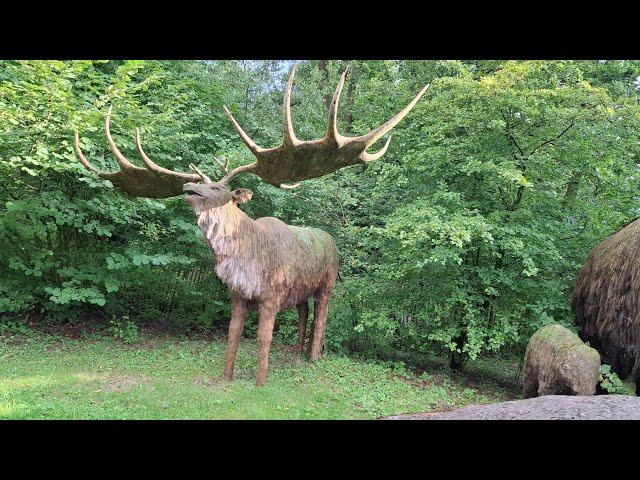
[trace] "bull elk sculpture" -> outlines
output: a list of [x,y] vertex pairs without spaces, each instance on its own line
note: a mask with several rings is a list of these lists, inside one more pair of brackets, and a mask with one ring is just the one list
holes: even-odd
[[364,136],[350,137],[341,136],[336,129],[338,104],[347,71],[343,73],[330,105],[328,129],[324,139],[303,142],[295,137],[291,118],[290,99],[296,66],[291,71],[285,90],[283,106],[284,138],[280,146],[267,149],[260,147],[247,135],[228,109],[223,107],[235,129],[256,158],[256,162],[228,170],[228,163],[214,158],[225,173],[220,180],[214,182],[191,163],[192,174],[175,172],[157,165],[143,151],[138,128],[135,137],[137,150],[144,164],[144,169],[129,162],[116,146],[110,132],[111,107],[105,119],[105,133],[108,144],[120,167],[119,172],[111,173],[98,170],[87,161],[80,148],[78,132],[75,132],[74,148],[79,160],[86,169],[111,182],[132,196],[162,198],[184,194],[195,214],[199,225],[216,258],[216,274],[229,287],[233,302],[226,359],[225,378],[231,380],[238,345],[249,308],[259,311],[258,338],[258,362],[257,385],[265,384],[268,357],[276,314],[281,310],[296,308],[299,316],[298,338],[295,349],[301,354],[304,349],[309,297],[315,297],[313,329],[308,349],[309,358],[316,361],[322,354],[328,302],[338,271],[338,251],[332,236],[318,229],[290,226],[272,216],[252,220],[237,205],[251,200],[252,191],[242,188],[231,191],[229,182],[239,174],[251,172],[269,184],[282,188],[296,188],[299,184],[289,185],[284,182],[294,182],[322,176],[346,166],[374,161],[384,155],[391,139],[374,155],[365,151],[404,118],[430,86],[425,86],[406,107],[384,124]]

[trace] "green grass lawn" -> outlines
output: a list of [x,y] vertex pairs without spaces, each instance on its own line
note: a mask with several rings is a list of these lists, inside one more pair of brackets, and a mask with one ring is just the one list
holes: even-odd
[[508,399],[504,391],[477,385],[461,377],[439,372],[426,372],[419,376],[398,368],[330,355],[313,364],[291,352],[287,347],[273,343],[267,382],[263,387],[255,387],[256,362],[254,340],[243,339],[236,363],[236,380],[228,383],[221,378],[227,341],[222,337],[212,340],[143,335],[140,344],[128,345],[109,338],[79,339],[39,334],[0,336],[0,419],[372,419],[389,415],[447,409],[472,403],[483,403]]

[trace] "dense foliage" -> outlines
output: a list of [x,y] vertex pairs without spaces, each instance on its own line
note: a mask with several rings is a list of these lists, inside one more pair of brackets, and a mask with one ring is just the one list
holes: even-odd
[[[382,160],[305,182],[298,191],[280,191],[247,174],[234,182],[256,193],[245,209],[251,216],[277,216],[289,224],[321,227],[336,237],[341,254],[341,276],[330,309],[327,337],[328,349],[394,359],[399,353],[447,353],[454,367],[485,353],[523,347],[534,329],[551,322],[572,324],[569,289],[587,253],[600,240],[636,216],[640,127],[639,61],[311,61],[300,64],[292,101],[295,130],[301,139],[319,138],[326,129],[326,110],[339,73],[348,62],[351,72],[344,90],[339,127],[343,133],[361,134],[387,120],[425,83],[432,83],[430,91],[393,133],[390,150]],[[216,177],[213,155],[231,158],[232,167],[252,160],[225,117],[221,105],[226,104],[260,145],[271,146],[280,142],[282,87],[290,62],[29,61],[0,62],[0,314],[5,322],[20,319],[72,322],[94,317],[125,333],[135,321],[167,321],[190,327],[226,326],[229,310],[228,294],[213,272],[214,261],[185,202],[180,197],[166,200],[128,199],[109,183],[89,174],[73,157],[72,131],[80,130],[84,152],[100,169],[115,170],[101,127],[107,105],[114,105],[112,132],[125,156],[137,162],[132,133],[140,125],[146,152],[161,165],[184,172],[191,161]],[[295,337],[295,315],[282,313],[277,335],[284,342]]]

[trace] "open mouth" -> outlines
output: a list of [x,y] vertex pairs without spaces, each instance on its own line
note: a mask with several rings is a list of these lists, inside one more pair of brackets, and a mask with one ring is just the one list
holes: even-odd
[[203,197],[202,196],[202,195],[197,192],[193,190],[184,190],[184,194],[189,195],[195,195]]

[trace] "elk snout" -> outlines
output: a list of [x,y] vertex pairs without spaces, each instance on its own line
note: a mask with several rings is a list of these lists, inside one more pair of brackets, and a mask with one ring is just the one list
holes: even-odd
[[194,195],[203,196],[201,192],[201,190],[202,186],[200,184],[188,182],[183,185],[183,192],[187,195]]

